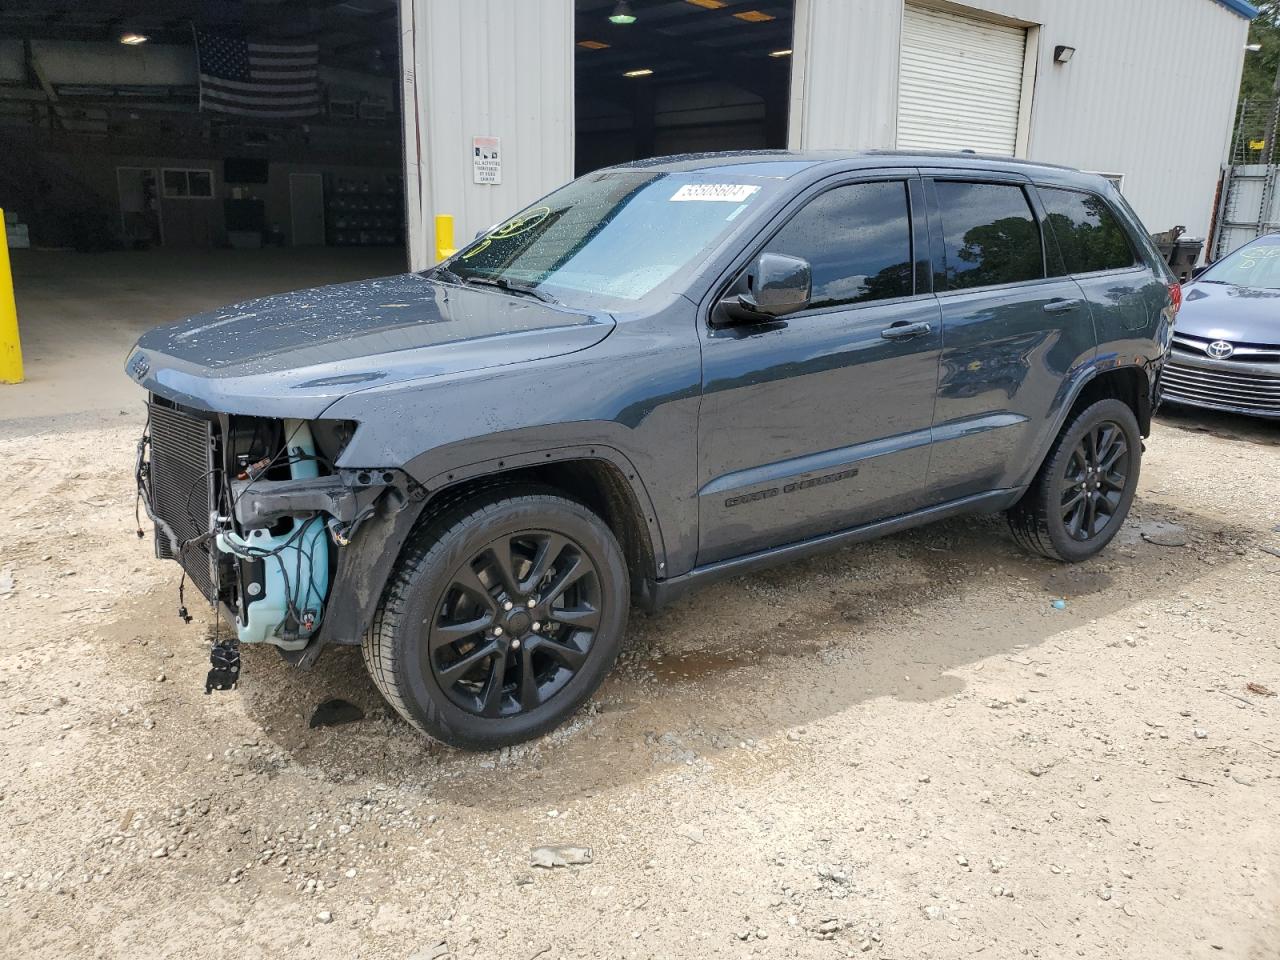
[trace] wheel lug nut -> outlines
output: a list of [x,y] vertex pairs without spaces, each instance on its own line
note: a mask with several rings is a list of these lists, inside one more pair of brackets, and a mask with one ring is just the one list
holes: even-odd
[[510,600],[503,602],[503,607],[504,611],[509,611],[513,609],[513,604]]
[[527,607],[531,609],[537,606],[537,599],[532,597],[527,600]]
[[511,641],[511,649],[519,649],[521,645],[521,641],[517,638],[516,638]]
[[499,627],[495,627],[493,632],[495,637],[499,637],[503,635],[504,631],[502,627],[498,626]]
[[535,632],[539,631],[541,628],[541,623],[537,621],[532,623],[531,628],[532,631]]

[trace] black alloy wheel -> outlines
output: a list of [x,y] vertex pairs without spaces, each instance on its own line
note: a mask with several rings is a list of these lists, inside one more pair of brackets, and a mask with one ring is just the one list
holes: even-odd
[[1064,526],[1073,539],[1084,542],[1100,534],[1118,513],[1128,485],[1129,447],[1124,430],[1116,423],[1106,420],[1091,427],[1074,447],[1066,462],[1061,507]]
[[399,715],[425,734],[455,746],[471,749],[494,749],[532,739],[565,722],[599,686],[617,658],[628,620],[631,581],[625,557],[609,525],[585,505],[545,486],[515,485],[494,488],[441,508],[422,522],[402,551],[363,644],[364,659],[377,688]]
[[1008,512],[1009,525],[1015,539],[1024,547],[1054,560],[1080,562],[1098,554],[1121,529],[1136,493],[1141,467],[1142,437],[1134,410],[1122,400],[1110,398],[1096,401],[1070,418],[1057,436],[1036,475],[1020,500]]
[[451,701],[470,713],[489,718],[508,717],[535,709],[561,692],[587,661],[601,617],[601,579],[589,555],[571,539],[549,530],[529,530],[506,535],[490,543],[455,570],[426,632],[431,671]]

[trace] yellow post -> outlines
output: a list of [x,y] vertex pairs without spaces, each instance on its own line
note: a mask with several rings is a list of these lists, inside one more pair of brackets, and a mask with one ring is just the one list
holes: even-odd
[[452,215],[446,214],[437,214],[435,218],[436,261],[439,262],[453,255],[456,251],[454,239],[454,219]]
[[0,208],[0,383],[20,383],[24,378],[16,308],[4,218],[4,211]]

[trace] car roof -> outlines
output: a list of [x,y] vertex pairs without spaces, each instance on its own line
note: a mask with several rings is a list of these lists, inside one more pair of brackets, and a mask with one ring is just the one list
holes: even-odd
[[787,150],[745,150],[741,151],[694,153],[645,159],[625,163],[609,169],[639,169],[658,172],[711,173],[717,172],[785,179],[819,168],[854,169],[893,166],[918,167],[941,167],[988,172],[1010,172],[1033,178],[1042,177],[1060,182],[1077,178],[1094,186],[1099,177],[1064,166],[1034,162],[1011,157],[962,152],[895,150],[868,150],[864,151],[830,150],[791,151]]

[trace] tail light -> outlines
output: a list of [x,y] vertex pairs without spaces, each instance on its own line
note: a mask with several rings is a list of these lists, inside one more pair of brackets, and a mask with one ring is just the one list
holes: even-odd
[[1181,307],[1183,300],[1183,296],[1181,284],[1175,281],[1169,284],[1168,288],[1170,296],[1170,304],[1173,316],[1176,317]]

